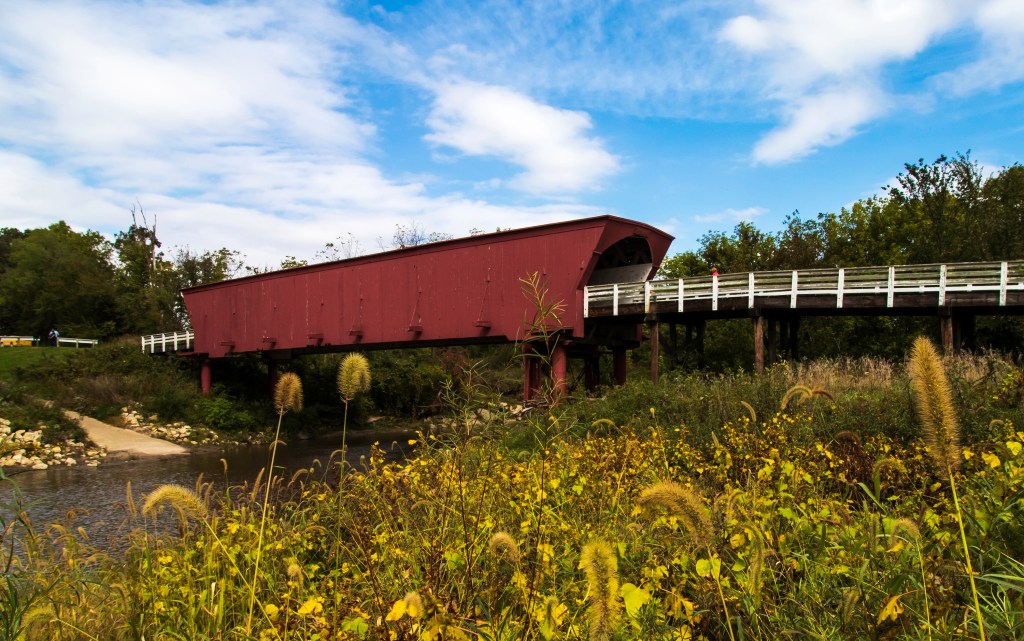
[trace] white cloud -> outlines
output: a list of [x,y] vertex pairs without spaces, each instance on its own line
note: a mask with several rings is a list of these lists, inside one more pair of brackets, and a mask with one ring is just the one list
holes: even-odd
[[758,141],[753,151],[753,159],[758,162],[773,164],[796,160],[813,152],[816,148],[833,146],[844,141],[856,133],[857,127],[884,113],[887,107],[887,97],[874,87],[847,86],[824,91],[820,93],[799,98],[788,105],[783,125],[768,134]]
[[938,38],[961,24],[968,16],[972,4],[966,0],[902,0],[898,1],[844,0],[825,2],[814,0],[759,0],[760,16],[742,15],[727,21],[720,32],[720,38],[752,56],[764,67],[766,96],[778,103],[785,122],[758,142],[752,155],[756,162],[779,163],[804,157],[820,147],[837,145],[856,133],[858,127],[885,114],[890,100],[881,88],[881,70],[887,65],[911,61]]
[[978,58],[956,69],[939,74],[936,79],[936,84],[939,89],[961,97],[982,91],[998,89],[1004,85],[1024,79],[1024,4],[1018,0],[990,0],[979,4],[974,19],[974,24],[982,36],[982,47]]
[[512,186],[533,193],[550,193],[573,192],[598,186],[602,179],[616,172],[619,167],[618,159],[604,149],[601,141],[586,135],[592,126],[589,116],[581,112],[558,109],[538,102],[507,88],[466,82],[438,86],[436,100],[427,122],[434,131],[425,137],[429,141],[454,148],[468,155],[494,157],[522,166],[526,170],[511,181]]
[[700,223],[714,223],[751,221],[755,218],[767,213],[768,209],[758,206],[753,206],[741,209],[728,208],[719,212],[703,215],[697,215],[693,217],[694,221]]

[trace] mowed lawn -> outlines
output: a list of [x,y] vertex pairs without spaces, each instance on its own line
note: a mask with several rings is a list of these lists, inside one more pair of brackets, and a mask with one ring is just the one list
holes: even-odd
[[0,348],[0,381],[15,382],[15,369],[30,365],[47,358],[64,358],[66,349],[43,347],[17,346],[19,347],[6,347]]

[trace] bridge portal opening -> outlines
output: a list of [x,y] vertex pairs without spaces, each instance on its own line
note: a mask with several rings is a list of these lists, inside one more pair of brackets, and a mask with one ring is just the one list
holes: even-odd
[[587,285],[598,285],[627,282],[645,281],[651,273],[653,267],[652,252],[648,242],[643,236],[631,236],[618,241],[602,253]]

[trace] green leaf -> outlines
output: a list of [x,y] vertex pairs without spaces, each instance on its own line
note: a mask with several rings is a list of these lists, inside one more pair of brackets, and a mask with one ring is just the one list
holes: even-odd
[[624,603],[627,614],[631,619],[635,619],[638,615],[639,611],[651,598],[651,594],[644,589],[631,583],[621,585],[620,594],[623,598]]

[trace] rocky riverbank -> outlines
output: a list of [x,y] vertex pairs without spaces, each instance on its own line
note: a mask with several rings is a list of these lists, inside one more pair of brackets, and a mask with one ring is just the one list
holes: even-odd
[[36,430],[12,429],[9,419],[0,418],[0,469],[19,468],[38,470],[44,470],[54,466],[67,466],[84,465],[92,467],[97,466],[107,453],[104,448],[74,440],[66,441],[60,444],[42,443],[42,426]]

